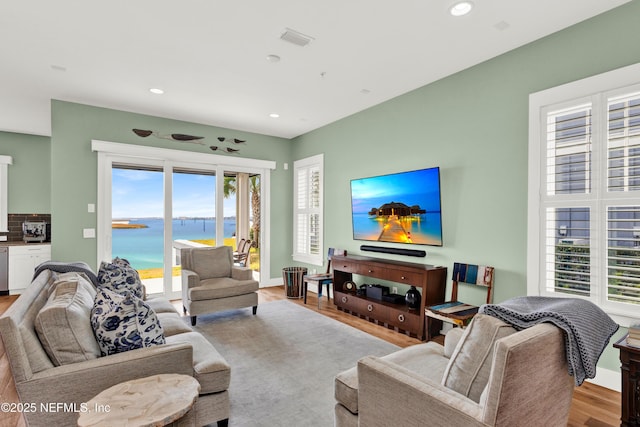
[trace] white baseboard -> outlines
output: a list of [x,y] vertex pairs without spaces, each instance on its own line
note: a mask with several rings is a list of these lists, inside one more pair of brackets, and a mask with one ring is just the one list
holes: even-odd
[[[314,293],[318,294],[318,285],[314,283],[309,283],[308,286],[308,291]],[[330,297],[333,298],[333,286],[331,286],[329,287]],[[323,287],[323,292],[326,292],[326,287]],[[323,295],[324,298],[327,295]]]
[[282,277],[278,278],[273,278],[265,280],[261,280],[260,285],[260,287],[268,287],[279,286],[283,284],[282,281]]
[[592,379],[587,379],[588,382],[610,389],[621,393],[621,372],[602,368],[597,368],[596,373],[596,377]]
[[[273,278],[265,281],[261,281],[260,286],[261,288],[268,287],[282,286],[283,285],[282,278]],[[308,283],[308,291],[314,293],[318,294],[318,289],[317,284],[312,283]],[[334,288],[330,287],[330,295],[332,299],[333,297],[333,289]]]

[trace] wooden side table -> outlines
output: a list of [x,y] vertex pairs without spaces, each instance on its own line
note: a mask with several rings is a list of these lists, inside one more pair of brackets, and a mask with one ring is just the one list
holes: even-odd
[[620,353],[622,386],[621,389],[621,427],[640,427],[640,348],[628,345],[626,341],[627,335],[615,343],[614,347],[619,349]]
[[87,411],[81,413],[77,423],[79,427],[120,426],[138,427],[164,426],[177,420],[187,413],[193,406],[198,396],[200,389],[200,385],[197,380],[188,375],[170,374],[160,374],[134,380],[127,381],[113,386],[101,392],[87,403]]

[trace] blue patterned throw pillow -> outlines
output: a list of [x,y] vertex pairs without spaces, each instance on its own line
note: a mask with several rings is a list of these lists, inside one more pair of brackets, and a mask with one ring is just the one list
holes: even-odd
[[111,263],[105,262],[101,262],[97,277],[99,286],[104,287],[121,294],[125,291],[129,291],[139,298],[143,298],[143,289],[138,272],[132,267],[126,259],[115,257]]
[[102,356],[118,353],[126,351],[165,343],[164,331],[154,311],[143,301],[126,290],[122,295],[105,288],[100,288],[97,293],[91,313],[91,323],[101,351]]

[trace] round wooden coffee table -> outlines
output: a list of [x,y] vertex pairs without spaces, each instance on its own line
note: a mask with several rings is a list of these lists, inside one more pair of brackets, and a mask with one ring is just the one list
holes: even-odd
[[124,382],[113,386],[101,392],[87,403],[87,411],[80,414],[77,426],[86,427],[111,426],[119,425],[133,427],[164,426],[180,418],[190,410],[197,399],[201,385],[191,376],[175,374],[161,374]]

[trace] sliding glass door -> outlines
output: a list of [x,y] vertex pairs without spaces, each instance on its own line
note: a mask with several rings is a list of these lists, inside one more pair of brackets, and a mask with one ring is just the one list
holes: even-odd
[[186,168],[173,168],[172,175],[172,203],[171,207],[172,215],[172,256],[171,275],[172,273],[171,293],[176,294],[181,292],[180,250],[184,248],[215,246],[219,243],[216,238],[216,175],[215,171],[198,170]]
[[[187,247],[229,245],[237,252],[239,241],[251,241],[251,250],[245,263],[239,256],[237,262],[253,269],[255,277],[260,280],[261,274],[267,274],[262,266],[268,265],[268,251],[261,250],[269,236],[263,213],[268,199],[268,167],[226,166],[201,162],[202,154],[198,156],[173,150],[162,150],[163,158],[145,158],[146,148],[138,147],[140,154],[135,156],[100,152],[98,166],[98,262],[118,257],[125,258],[138,270],[149,294],[162,294],[173,299],[181,298],[180,249]],[[231,158],[234,162],[270,166],[271,162]],[[203,155],[207,159],[219,160],[220,156]],[[158,157],[158,150],[153,150],[150,157]],[[106,145],[111,149],[112,143],[101,143]],[[113,144],[119,150],[122,144]]]
[[162,168],[149,165],[114,164],[112,170],[112,196],[111,251],[114,257],[126,258],[139,273],[148,293],[164,293],[163,275],[164,259],[164,174]]
[[249,267],[254,271],[254,278],[260,281],[261,237],[262,185],[261,174],[257,172],[241,172],[224,170],[224,182],[225,224],[229,218],[233,218],[233,234],[235,238],[233,242],[238,252],[237,260],[239,265]]

